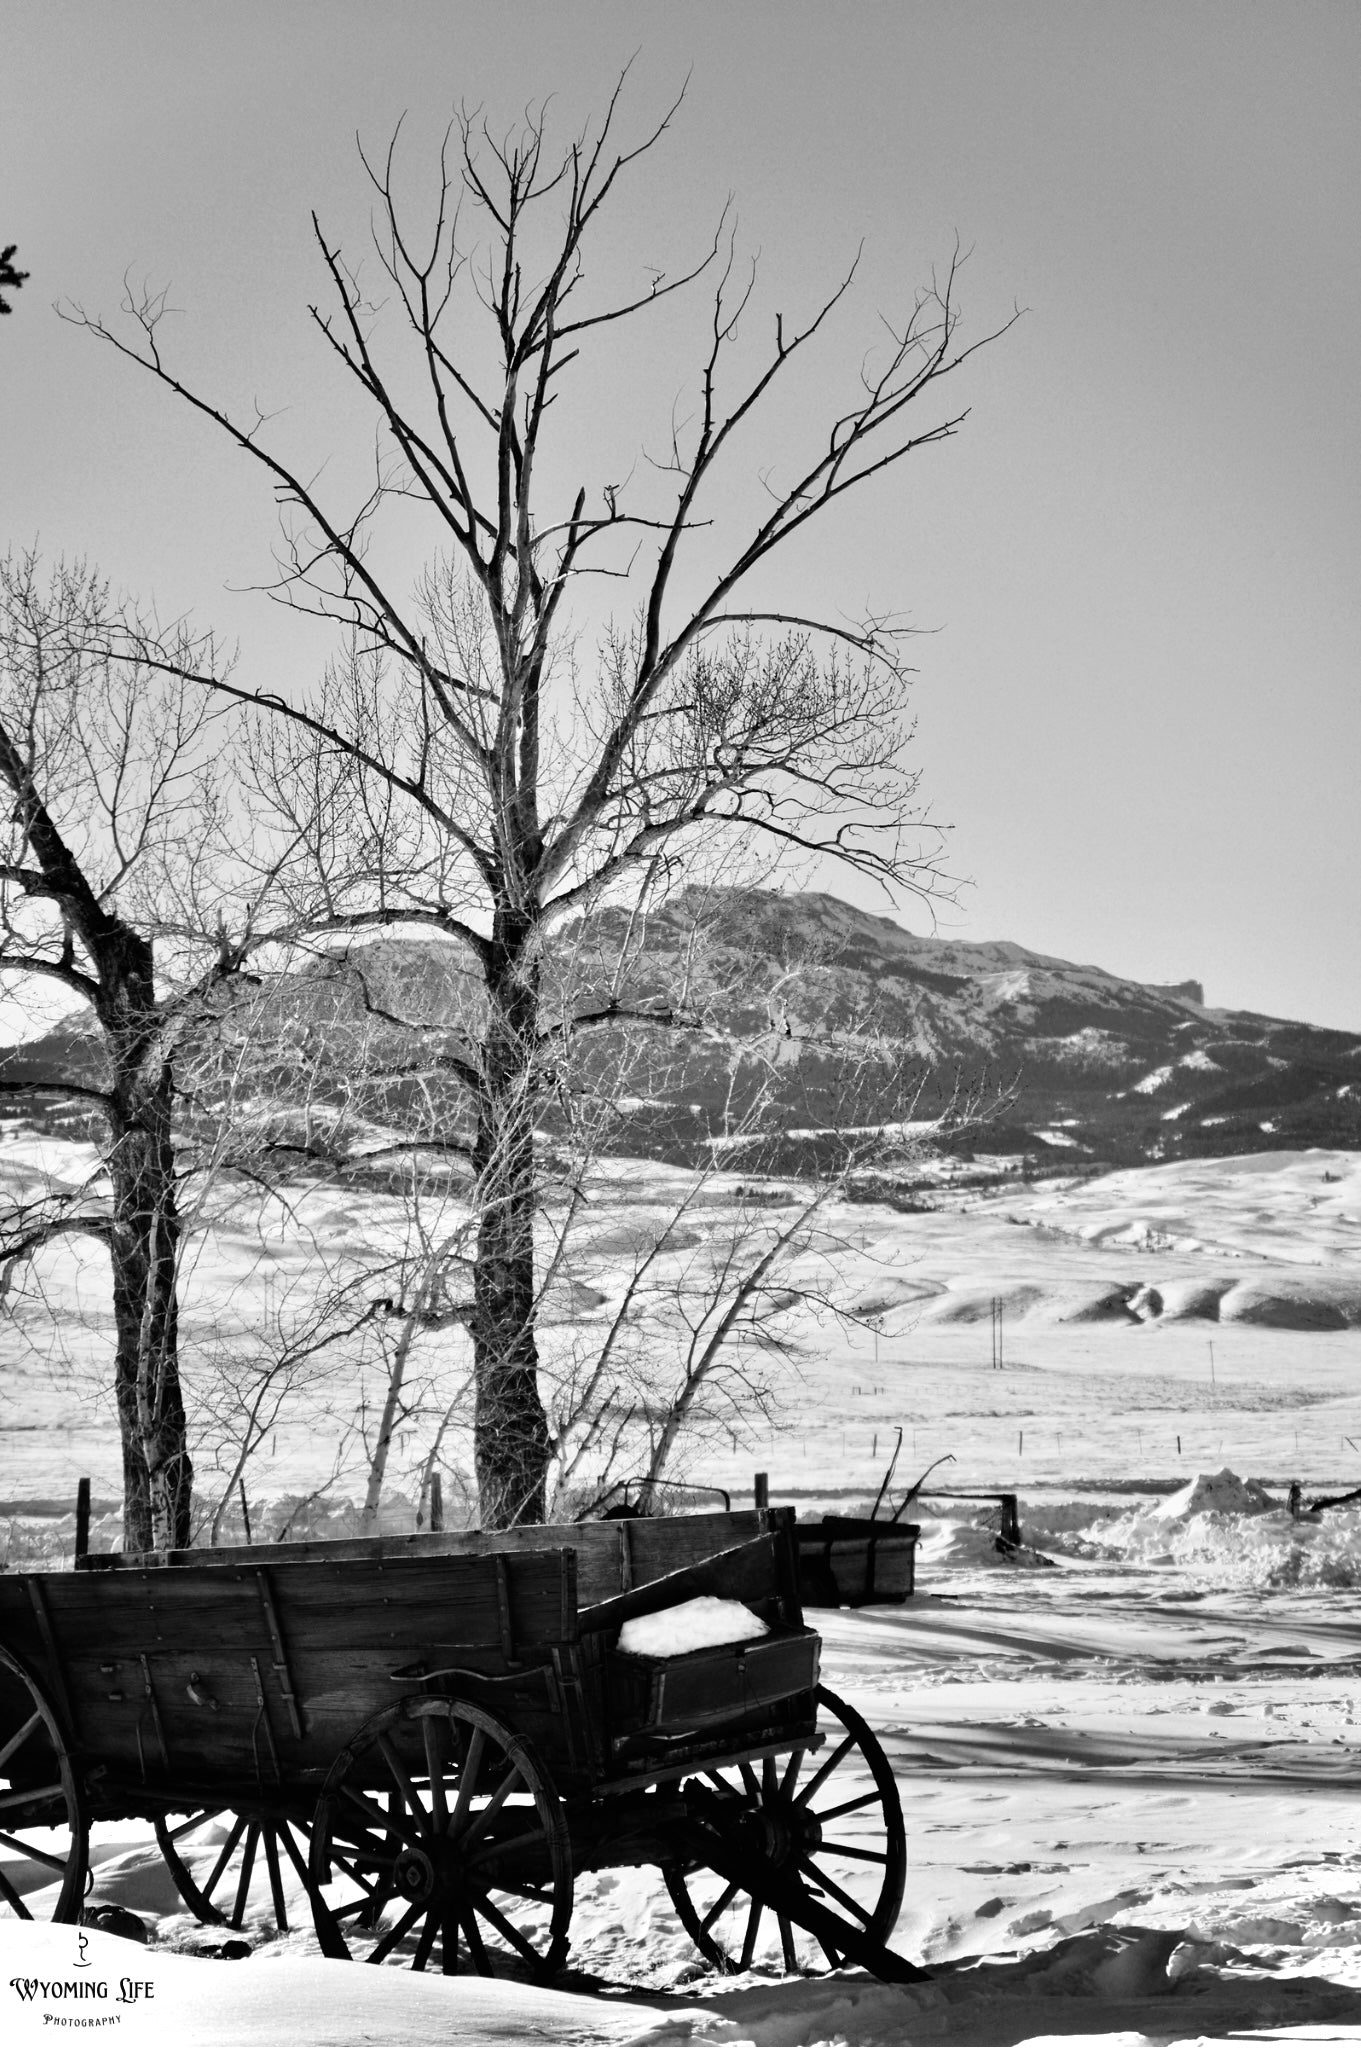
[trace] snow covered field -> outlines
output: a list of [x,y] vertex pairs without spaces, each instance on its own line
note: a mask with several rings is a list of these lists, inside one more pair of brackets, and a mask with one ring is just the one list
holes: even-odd
[[[833,1274],[840,1300],[866,1320],[847,1325],[805,1306],[789,1319],[796,1349],[775,1433],[711,1444],[683,1475],[749,1496],[753,1466],[768,1469],[778,1499],[844,1501],[873,1494],[900,1423],[906,1432],[899,1478],[947,1454],[955,1460],[937,1484],[1049,1490],[1086,1482],[1175,1482],[1206,1466],[1333,1488],[1361,1469],[1361,1154],[1309,1151],[1168,1166],[979,1195],[945,1185],[945,1207],[920,1215],[842,1204],[823,1213],[823,1251],[807,1253],[788,1277],[824,1288]],[[92,1475],[96,1499],[117,1505],[121,1467],[109,1403],[90,1396],[108,1361],[109,1321],[102,1253],[67,1245],[12,1287],[0,1336],[0,1382],[5,1398],[0,1504],[72,1501],[79,1476]],[[250,1330],[308,1283],[308,1244],[284,1232],[281,1204],[222,1213],[199,1240],[184,1321],[191,1349],[207,1328],[248,1349]],[[559,1332],[602,1330],[621,1291],[640,1219],[665,1216],[685,1177],[639,1161],[617,1161],[553,1325]],[[324,1381],[296,1400],[250,1468],[248,1486],[263,1515],[324,1481],[359,1390]],[[291,1205],[335,1269],[367,1259],[395,1223],[381,1197],[313,1186]],[[0,1145],[0,1182],[9,1196],[55,1182],[76,1186],[96,1162],[89,1147],[14,1137]],[[741,1180],[719,1175],[702,1210],[692,1214],[677,1261],[704,1254],[706,1234],[722,1239]],[[416,1432],[393,1453],[392,1526],[398,1528],[429,1438]],[[49,1363],[54,1318],[69,1335],[70,1369],[55,1376]],[[992,1302],[1001,1302],[1003,1371],[992,1369]],[[352,1471],[332,1488],[332,1500],[363,1490]],[[196,1460],[205,1488],[215,1479],[209,1457]],[[117,1540],[114,1519],[98,1538]]]
[[[825,1681],[867,1716],[893,1761],[907,1816],[910,1879],[895,1944],[934,1969],[929,1985],[882,1987],[854,1971],[823,1979],[709,1977],[649,1872],[588,1874],[578,1882],[571,1973],[560,1992],[324,1964],[303,1932],[275,1937],[263,1897],[247,1926],[251,1958],[229,1963],[180,1953],[205,1941],[170,1891],[153,1847],[106,1843],[98,1891],[145,1916],[157,1938],[148,1951],[94,1934],[90,1955],[104,1977],[154,1980],[156,2000],[119,2013],[118,2039],[193,2043],[481,2041],[804,2043],[1192,2043],[1250,2039],[1361,2040],[1360,1509],[1293,1521],[1282,1502],[1291,1477],[1310,1495],[1361,1483],[1360,1159],[1311,1152],[1162,1169],[1019,1191],[922,1216],[858,1209],[836,1217],[847,1278],[876,1329],[807,1322],[783,1431],[709,1456],[690,1476],[749,1492],[753,1465],[770,1469],[773,1499],[842,1505],[871,1496],[901,1423],[903,1475],[951,1452],[932,1484],[1015,1489],[1029,1557],[1004,1563],[976,1503],[929,1503],[915,1601],[903,1608],[821,1613]],[[107,1420],[82,1416],[36,1372],[32,1301],[5,1335],[2,1493],[10,1503],[67,1499],[85,1470],[111,1493],[117,1458]],[[58,2028],[10,1990],[13,1976],[71,1977],[74,1931],[0,1922],[0,2005],[6,2039],[51,2038]],[[279,1496],[301,1480],[305,1446],[281,1425],[274,1463]],[[1003,1369],[992,1367],[990,1304],[1003,1299]],[[45,1517],[15,1516],[15,1553]]]

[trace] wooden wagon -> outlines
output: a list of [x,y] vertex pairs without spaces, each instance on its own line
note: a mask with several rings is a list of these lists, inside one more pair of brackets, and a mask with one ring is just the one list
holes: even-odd
[[[149,1819],[183,1898],[202,1918],[239,1924],[266,1877],[276,1923],[286,1928],[289,1871],[305,1891],[320,1947],[330,1957],[549,1977],[566,1962],[575,1877],[610,1866],[659,1865],[682,1925],[717,1969],[859,1964],[894,1980],[923,1974],[887,1947],[903,1894],[907,1853],[898,1794],[881,1746],[860,1716],[818,1685],[819,1638],[802,1620],[792,1510],[747,1513],[175,1553],[159,1558],[89,1556],[75,1572],[0,1575],[0,1853],[0,1910],[76,1919],[88,1894],[92,1823]],[[707,1594],[741,1603],[768,1626],[749,1640],[652,1656],[620,1648],[622,1624]],[[217,1830],[210,1868],[200,1844]]]

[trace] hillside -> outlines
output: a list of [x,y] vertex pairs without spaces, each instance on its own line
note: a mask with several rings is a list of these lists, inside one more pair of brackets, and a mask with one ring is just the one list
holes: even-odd
[[[734,897],[705,961],[716,1014],[733,1031],[779,1039],[791,1127],[837,1123],[843,1063],[824,1048],[839,1033],[882,1033],[909,1046],[931,1078],[922,1115],[949,1089],[955,1075],[1015,1090],[1005,1114],[960,1142],[1050,1167],[1113,1166],[1314,1146],[1361,1148],[1361,1036],[1205,1005],[1199,984],[1149,987],[1102,969],[1043,956],[1010,942],[979,943],[920,936],[827,895]],[[727,1061],[718,1047],[702,1046],[690,1055],[674,1096],[719,1117],[727,1083]],[[680,953],[693,918],[684,895],[654,918],[648,941],[653,954]]]
[[[1200,985],[1148,986],[1099,968],[1040,955],[1014,943],[922,937],[827,895],[683,891],[652,918],[631,996],[643,1004],[674,989],[686,968],[710,1028],[680,1038],[664,1033],[633,1074],[634,1119],[623,1149],[693,1160],[722,1138],[731,1101],[731,1034],[776,1063],[778,1089],[773,1121],[791,1133],[790,1154],[815,1152],[817,1131],[848,1122],[847,1055],[873,1037],[901,1042],[928,1083],[918,1115],[929,1119],[960,1075],[966,1083],[1009,1091],[1002,1115],[951,1142],[1032,1170],[1084,1170],[1314,1146],[1361,1149],[1361,1036],[1204,1004]],[[396,938],[367,944],[352,957],[402,991],[404,1013],[448,1018],[470,1001],[470,988],[447,952],[423,940]],[[0,1078],[89,1083],[101,1071],[97,1043],[84,1028],[68,1025],[0,1053]],[[286,1008],[309,1014],[321,1033],[358,1015],[339,963],[288,980]],[[577,978],[564,980],[565,1008],[584,1008],[599,977],[580,961],[610,961],[624,932],[619,914],[606,911],[569,937]],[[84,1109],[53,1096],[41,1113],[48,1129],[70,1129],[86,1121]],[[853,1112],[856,1123],[894,1112],[894,1104],[862,1093]],[[604,1072],[618,1050],[602,1035],[590,1056]],[[286,1065],[270,1076],[286,1099],[291,1088]],[[696,956],[695,931],[702,910],[705,936]]]

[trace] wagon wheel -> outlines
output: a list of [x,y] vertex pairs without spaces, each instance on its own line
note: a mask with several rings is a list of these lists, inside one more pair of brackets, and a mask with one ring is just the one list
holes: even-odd
[[[40,1686],[14,1658],[0,1648],[0,1858],[0,1917],[43,1918],[69,1923],[79,1918],[87,1886],[89,1842],[88,1820],[61,1724]],[[30,1905],[27,1900],[55,1886],[54,1894]]]
[[424,1971],[437,1948],[445,1975],[469,1965],[481,1974],[551,1977],[565,1962],[573,1889],[569,1836],[561,1804],[531,1746],[474,1703],[430,1697],[410,1697],[369,1722],[331,1768],[314,1816],[310,1868],[314,1923],[324,1954],[381,1963],[390,1959]]
[[[815,1899],[879,1942],[890,1940],[902,1899],[906,1873],[906,1841],[900,1801],[889,1763],[873,1732],[856,1712],[823,1687],[817,1693],[822,1746],[817,1750],[795,1749],[790,1756],[714,1769],[688,1784],[693,1799],[707,1809],[707,1817],[786,1879],[793,1877]],[[665,1866],[663,1874],[682,1925],[705,1958],[726,1974],[770,1964],[792,1972],[842,1964],[844,1956],[750,1893],[700,1864]]]
[[[242,1929],[254,1881],[266,1873],[278,1932],[290,1931],[283,1887],[284,1871],[290,1866],[311,1893],[307,1861],[311,1831],[304,1822],[274,1814],[246,1814],[230,1809],[205,1807],[193,1810],[172,1828],[168,1816],[156,1818],[155,1836],[172,1881],[186,1905],[202,1922]],[[181,1854],[187,1836],[220,1817],[227,1830],[208,1869],[196,1878]]]

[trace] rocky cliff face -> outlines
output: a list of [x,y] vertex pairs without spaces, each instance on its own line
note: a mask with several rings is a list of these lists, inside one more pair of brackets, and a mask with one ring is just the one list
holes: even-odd
[[[1147,987],[1098,968],[1039,955],[1011,942],[976,943],[920,936],[826,895],[762,896],[732,900],[726,934],[722,919],[705,961],[715,1011],[734,1029],[783,1041],[789,1106],[801,1126],[839,1120],[829,1037],[880,1032],[909,1046],[941,1090],[956,1074],[1015,1090],[1001,1117],[959,1143],[1051,1165],[1123,1165],[1319,1145],[1361,1149],[1361,1036],[1205,1005],[1199,983]],[[649,944],[658,957],[684,946],[692,908],[683,897],[654,921]],[[725,1068],[716,1051],[691,1057],[685,1083],[716,1105]]]

